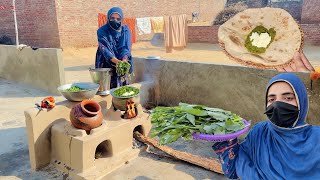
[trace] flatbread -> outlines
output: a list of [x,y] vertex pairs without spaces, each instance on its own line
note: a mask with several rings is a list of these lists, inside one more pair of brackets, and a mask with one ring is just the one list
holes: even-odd
[[[220,46],[223,48],[228,57],[244,65],[259,68],[274,68],[286,66],[290,64],[294,56],[295,52],[299,51],[303,44],[303,33],[299,25],[289,13],[282,9],[265,7],[267,8],[256,8],[248,9],[237,14],[219,27],[218,37]],[[245,41],[250,32],[259,25],[261,25],[268,29],[273,28],[276,32],[274,40],[266,50],[266,52],[259,54],[249,52],[245,45]]]

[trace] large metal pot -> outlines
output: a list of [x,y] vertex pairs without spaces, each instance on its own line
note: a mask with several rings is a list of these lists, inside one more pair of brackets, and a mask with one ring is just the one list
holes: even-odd
[[91,68],[89,69],[91,77],[93,82],[98,84],[100,85],[99,89],[97,93],[99,95],[106,95],[110,94],[110,84],[112,73],[112,69],[110,68],[99,68],[93,69]]
[[[82,101],[86,99],[90,99],[94,97],[94,96],[97,92],[99,88],[99,85],[95,83],[89,82],[77,82],[79,83],[75,83],[63,85],[59,87],[58,88],[59,92],[67,99],[71,101]],[[75,86],[85,89],[78,92],[67,92],[66,90],[72,87]]]

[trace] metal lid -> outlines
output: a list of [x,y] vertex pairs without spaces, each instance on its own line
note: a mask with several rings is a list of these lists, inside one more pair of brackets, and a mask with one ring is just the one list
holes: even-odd
[[89,71],[102,72],[107,72],[113,70],[110,68],[91,68],[90,66]]
[[160,56],[148,56],[144,59],[151,60],[159,60],[160,58]]

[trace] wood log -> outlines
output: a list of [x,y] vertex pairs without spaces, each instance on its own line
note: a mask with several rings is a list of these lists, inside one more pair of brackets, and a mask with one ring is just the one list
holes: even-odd
[[164,145],[160,145],[157,140],[147,137],[143,135],[137,131],[134,132],[134,137],[138,140],[144,143],[152,146],[158,149],[175,158],[192,164],[199,166],[211,171],[221,174],[223,174],[222,167],[219,161],[219,160],[211,158],[205,158],[195,155],[185,152],[183,152],[176,150]]

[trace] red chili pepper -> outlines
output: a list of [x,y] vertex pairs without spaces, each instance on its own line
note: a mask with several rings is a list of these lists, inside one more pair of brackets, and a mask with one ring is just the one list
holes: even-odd
[[48,97],[44,98],[41,102],[41,108],[44,108],[51,109],[55,107],[55,102],[54,98],[50,96],[51,97]]

